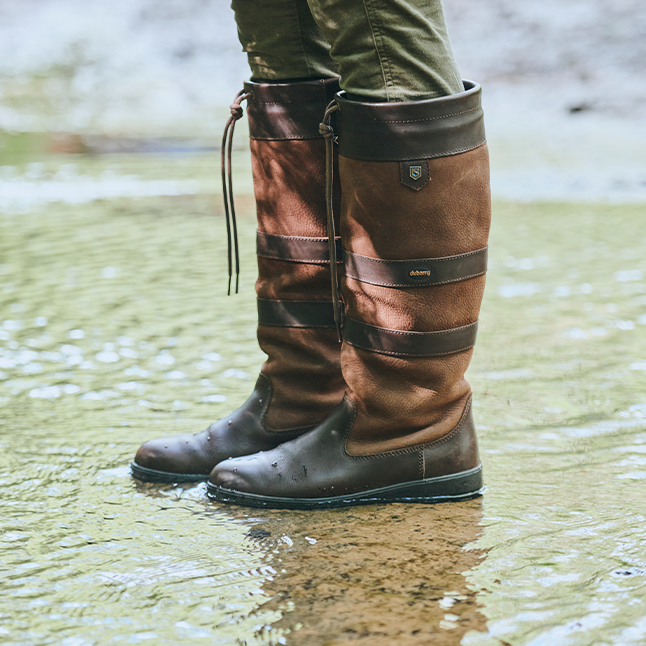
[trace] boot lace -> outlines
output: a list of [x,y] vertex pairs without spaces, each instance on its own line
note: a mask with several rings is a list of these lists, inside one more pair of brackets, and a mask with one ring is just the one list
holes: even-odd
[[334,317],[339,342],[342,342],[342,314],[339,293],[335,227],[333,207],[333,195],[334,161],[333,148],[335,136],[334,128],[330,125],[332,114],[340,108],[334,99],[327,107],[322,121],[319,126],[319,132],[326,142],[326,184],[325,188],[328,238],[328,245],[330,261],[332,294]]
[[253,97],[253,93],[246,93],[242,89],[236,96],[230,107],[231,114],[225,126],[221,148],[221,168],[228,248],[228,289],[227,294],[231,295],[231,285],[233,273],[233,254],[235,257],[235,293],[238,293],[240,268],[238,235],[233,194],[232,171],[232,150],[233,136],[236,122],[243,116],[242,102]]

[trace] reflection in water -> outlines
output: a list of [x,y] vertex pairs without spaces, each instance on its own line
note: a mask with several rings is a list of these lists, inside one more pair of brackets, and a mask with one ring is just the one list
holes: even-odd
[[323,512],[261,512],[264,522],[258,526],[272,534],[256,541],[276,553],[272,563],[278,574],[264,589],[273,598],[263,606],[263,610],[275,609],[283,612],[283,618],[273,626],[292,631],[286,642],[295,645],[357,643],[388,645],[428,644],[457,645],[468,630],[483,630],[484,618],[478,610],[475,593],[467,587],[463,572],[478,564],[483,557],[482,550],[464,548],[481,534],[479,523],[482,515],[480,499],[451,505],[384,505]]

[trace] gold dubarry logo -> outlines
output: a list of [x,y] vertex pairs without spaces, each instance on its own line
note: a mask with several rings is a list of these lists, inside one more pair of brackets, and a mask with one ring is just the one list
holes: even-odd
[[409,272],[409,276],[413,278],[424,277],[430,277],[432,272],[428,269],[424,268],[417,268],[419,269],[414,269]]
[[411,166],[409,170],[409,174],[412,179],[414,180],[418,180],[421,178],[422,174],[422,167],[417,165],[415,166]]

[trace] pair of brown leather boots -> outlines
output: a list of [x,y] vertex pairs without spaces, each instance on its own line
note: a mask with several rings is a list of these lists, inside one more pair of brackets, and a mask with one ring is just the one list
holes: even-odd
[[[347,99],[334,79],[279,84],[245,83],[258,221],[258,340],[267,357],[252,395],[241,408],[198,434],[149,441],[140,448],[131,467],[134,477],[152,482],[208,481],[208,494],[220,501],[260,507],[318,508],[377,502],[434,502],[472,497],[481,493],[482,476],[471,409],[471,390],[464,376],[472,355],[485,278],[490,211],[489,172],[479,85],[465,80],[463,93],[437,99],[403,103],[365,103]],[[335,318],[337,274],[342,311],[340,343]],[[326,212],[326,170],[328,200],[333,199],[339,219],[332,221],[332,203]],[[324,112],[331,126],[319,125]]]

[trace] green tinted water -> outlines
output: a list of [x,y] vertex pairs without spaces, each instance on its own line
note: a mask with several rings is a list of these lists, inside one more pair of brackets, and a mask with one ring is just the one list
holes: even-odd
[[[263,357],[255,342],[253,206],[245,161],[237,173],[243,264],[241,295],[226,298],[224,224],[215,190],[215,157],[166,158],[132,155],[79,159],[74,169],[67,158],[47,157],[43,166],[3,169],[4,213],[0,220],[0,496],[0,642],[9,644],[83,646],[111,644],[465,644],[642,644],[646,642],[646,223],[643,206],[496,204],[488,285],[477,352],[469,374],[473,386],[488,491],[482,500],[433,507],[398,505],[320,512],[253,511],[207,502],[203,486],[169,488],[132,481],[127,465],[141,441],[157,436],[198,430],[244,401]],[[65,204],[83,188],[87,203]],[[173,186],[145,182],[176,181]]]

